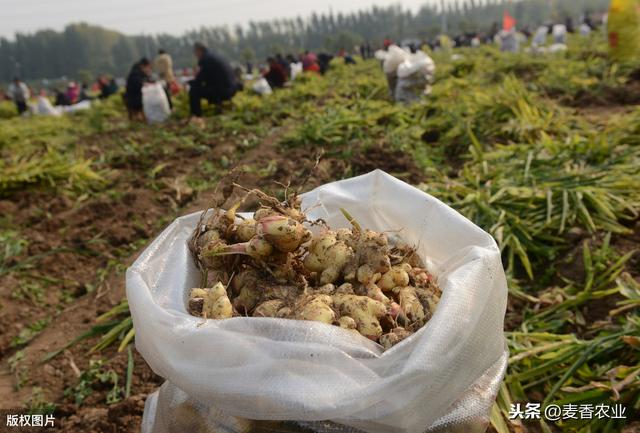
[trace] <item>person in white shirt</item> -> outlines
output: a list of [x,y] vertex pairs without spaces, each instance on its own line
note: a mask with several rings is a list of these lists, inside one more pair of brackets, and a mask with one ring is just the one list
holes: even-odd
[[26,84],[16,77],[10,85],[8,89],[8,93],[11,98],[14,102],[16,106],[19,113],[20,114],[24,113],[27,109],[27,103],[30,97],[30,93],[29,89]]

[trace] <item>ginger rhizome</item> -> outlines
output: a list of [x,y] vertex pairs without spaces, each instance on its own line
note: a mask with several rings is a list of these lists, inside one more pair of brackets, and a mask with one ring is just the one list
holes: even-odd
[[[350,228],[331,229],[322,221],[310,222],[300,207],[301,201],[295,192],[282,201],[257,190],[248,190],[235,185],[244,194],[226,210],[222,210],[224,203],[217,203],[200,222],[191,239],[190,248],[203,276],[202,288],[193,288],[189,293],[188,310],[193,315],[210,319],[223,319],[233,317],[258,317],[315,321],[337,326],[349,332],[358,333],[380,344],[387,349],[405,339],[425,324],[433,314],[441,295],[433,277],[423,266],[412,248],[391,244],[386,234],[362,228],[346,210],[342,210]],[[250,218],[243,218],[236,212],[249,196],[254,196],[261,205]],[[232,195],[232,189],[227,189],[224,199]]]

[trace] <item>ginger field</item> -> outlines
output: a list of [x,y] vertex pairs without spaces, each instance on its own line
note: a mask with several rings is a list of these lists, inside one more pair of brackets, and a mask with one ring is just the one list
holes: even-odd
[[[209,107],[204,130],[187,125],[187,95],[178,97],[174,117],[163,125],[129,124],[120,96],[95,104],[90,110],[60,117],[16,118],[6,103],[0,105],[0,404],[3,413],[54,413],[57,432],[139,432],[145,397],[163,383],[134,349],[135,334],[124,295],[124,272],[143,248],[174,218],[207,207],[217,182],[234,168],[239,183],[283,196],[283,185],[303,185],[304,191],[327,182],[381,169],[439,198],[493,235],[501,249],[509,283],[509,300],[504,329],[511,355],[506,376],[491,417],[491,428],[499,432],[640,432],[640,106],[640,64],[610,64],[605,46],[595,34],[592,39],[570,39],[569,51],[538,56],[501,53],[494,48],[461,49],[433,54],[437,69],[431,95],[411,106],[395,105],[389,99],[385,78],[377,61],[368,60],[349,67],[336,60],[326,76],[306,75],[266,98],[243,91],[219,113]],[[515,403],[624,405],[627,419],[598,418],[555,422],[508,420],[510,404]]]

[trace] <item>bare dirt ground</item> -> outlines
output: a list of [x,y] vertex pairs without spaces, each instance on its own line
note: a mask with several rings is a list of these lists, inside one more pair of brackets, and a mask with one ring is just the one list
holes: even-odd
[[[101,194],[78,201],[51,193],[25,192],[0,202],[0,211],[12,215],[13,220],[26,222],[22,235],[28,240],[28,249],[11,264],[17,265],[30,260],[28,271],[36,282],[44,279],[46,289],[42,293],[21,299],[13,297],[17,285],[24,284],[11,274],[0,276],[0,296],[3,300],[0,318],[0,396],[0,410],[4,413],[25,413],[25,407],[55,403],[56,432],[139,432],[145,397],[162,383],[163,379],[153,373],[139,354],[134,350],[134,367],[130,397],[109,405],[105,402],[110,387],[92,386],[91,392],[80,406],[68,391],[77,384],[82,371],[88,368],[91,359],[105,359],[105,367],[114,371],[124,381],[128,360],[127,351],[116,352],[117,344],[99,353],[88,353],[99,337],[82,340],[45,364],[40,362],[45,355],[60,348],[95,325],[96,318],[120,303],[125,295],[124,270],[154,237],[175,217],[204,209],[212,198],[211,191],[195,192],[179,181],[196,170],[204,160],[217,160],[223,155],[231,159],[231,164],[250,168],[238,180],[247,187],[259,187],[273,190],[282,188],[276,183],[298,185],[315,165],[316,155],[305,149],[281,150],[273,144],[280,132],[276,130],[246,153],[237,152],[236,143],[207,142],[208,151],[182,154],[180,160],[163,161],[161,156],[153,163],[167,163],[157,189],[149,189],[136,159],[122,161],[117,168],[113,188],[118,194]],[[383,169],[413,183],[421,182],[421,172],[410,159],[400,153],[377,148],[358,151],[351,160],[323,157],[305,186],[305,190],[345,176],[365,173],[375,168]],[[50,320],[46,329],[26,344],[12,344],[28,324],[46,318]],[[12,368],[8,367],[19,351],[21,361]],[[0,430],[6,425],[2,419]]]

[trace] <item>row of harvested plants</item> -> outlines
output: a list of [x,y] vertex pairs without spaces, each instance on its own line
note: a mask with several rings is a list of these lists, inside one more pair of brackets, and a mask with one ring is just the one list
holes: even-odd
[[[189,314],[212,319],[224,319],[239,316],[264,317],[317,321],[338,326],[358,333],[389,348],[421,328],[431,317],[441,294],[431,274],[426,270],[412,247],[408,245],[390,243],[387,234],[364,229],[343,209],[344,216],[351,224],[351,228],[331,229],[322,220],[310,222],[300,207],[301,200],[297,194],[292,194],[283,202],[258,190],[244,191],[244,197],[225,211],[218,205],[202,219],[191,239],[190,248],[203,274],[202,287],[190,290],[188,305]],[[257,197],[260,207],[251,218],[243,218],[236,211],[250,194]]]

